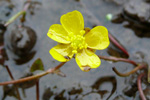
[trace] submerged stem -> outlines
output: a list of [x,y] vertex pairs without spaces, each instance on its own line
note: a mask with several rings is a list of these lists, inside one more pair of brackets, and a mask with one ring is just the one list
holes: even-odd
[[116,74],[122,77],[125,77],[130,75],[141,69],[147,67],[144,65],[140,65],[134,68],[134,69],[129,72],[125,73],[120,73],[114,66],[113,70]]
[[150,84],[150,66],[148,66],[148,81]]
[[[13,79],[14,81],[14,78],[8,66],[7,65],[5,66],[9,75],[12,81]],[[18,100],[21,100],[20,94],[17,86],[15,84],[14,86],[17,94]]]
[[146,98],[143,92],[141,84],[141,81],[142,77],[146,74],[144,73],[143,73],[139,75],[138,78],[137,82],[139,93],[140,91],[140,96],[142,100],[146,100]]
[[39,100],[39,91],[40,93],[39,86],[39,80],[37,80],[36,85],[36,100]]
[[24,78],[16,80],[9,81],[5,82],[1,82],[0,85],[5,85],[12,84],[21,83],[27,81],[34,80],[32,79],[37,79],[48,74],[53,73],[58,69],[63,66],[66,62],[63,62],[61,63],[55,67],[53,68],[51,68],[44,72],[36,75]]

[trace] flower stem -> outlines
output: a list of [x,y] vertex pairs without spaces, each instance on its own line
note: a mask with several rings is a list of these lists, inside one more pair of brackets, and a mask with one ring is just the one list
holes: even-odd
[[143,73],[139,75],[138,78],[137,82],[138,88],[138,89],[140,93],[141,100],[146,100],[146,98],[143,92],[141,84],[141,80],[144,75],[145,77],[145,73]]
[[[9,75],[12,81],[13,79],[14,81],[14,78],[8,66],[7,65],[5,66]],[[14,84],[15,88],[17,94],[18,100],[21,100],[20,94],[17,86],[15,85]]]
[[114,61],[119,61],[126,62],[132,64],[136,66],[139,65],[137,63],[131,60],[123,58],[111,57],[102,56],[98,55],[100,59],[102,59]]
[[147,68],[146,67],[145,65],[140,65],[134,68],[134,69],[129,72],[125,73],[121,73],[118,71],[117,70],[114,66],[113,70],[117,75],[118,75],[122,77],[125,77],[130,75],[134,73],[143,68]]
[[3,85],[13,84],[20,83],[27,81],[34,80],[32,79],[37,79],[48,74],[53,73],[58,69],[63,66],[66,62],[64,62],[60,63],[60,64],[53,68],[51,68],[44,72],[36,75],[24,78],[16,80],[9,81],[5,82],[1,82],[0,85],[0,86]]

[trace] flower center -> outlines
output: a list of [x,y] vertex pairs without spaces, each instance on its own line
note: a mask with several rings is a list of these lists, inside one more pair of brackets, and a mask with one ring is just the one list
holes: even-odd
[[73,35],[70,37],[71,43],[71,47],[72,45],[73,51],[71,52],[76,53],[78,52],[76,51],[83,49],[83,48],[87,48],[87,43],[85,41],[85,37],[83,37],[84,31],[85,30],[82,30],[80,31],[81,35]]

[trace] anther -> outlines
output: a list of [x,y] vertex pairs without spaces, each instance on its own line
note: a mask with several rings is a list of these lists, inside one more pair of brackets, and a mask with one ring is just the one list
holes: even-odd
[[85,30],[82,30],[80,32],[82,36],[85,32]]
[[77,53],[77,50],[73,50],[72,53]]

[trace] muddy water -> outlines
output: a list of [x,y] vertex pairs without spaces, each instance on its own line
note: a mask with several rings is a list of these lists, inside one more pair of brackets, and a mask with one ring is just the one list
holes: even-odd
[[[130,55],[130,59],[140,62],[145,62],[149,63],[150,59],[150,53],[149,55],[150,45],[150,39],[145,37],[141,38],[136,36],[133,30],[128,28],[123,27],[129,22],[125,21],[123,23],[117,24],[110,22],[105,19],[106,14],[110,13],[115,14],[121,11],[125,0],[121,2],[118,0],[110,1],[112,0],[80,0],[80,2],[77,0],[36,0],[33,4],[31,8],[27,11],[25,23],[21,23],[19,19],[18,19],[8,27],[4,37],[5,41],[5,47],[9,60],[5,61],[6,64],[8,64],[16,80],[17,79],[27,74],[30,75],[29,73],[30,67],[35,60],[40,57],[42,59],[45,69],[53,67],[60,63],[56,61],[48,54],[50,49],[58,43],[52,40],[47,37],[47,33],[49,26],[53,24],[60,23],[59,19],[61,15],[70,11],[78,10],[83,14],[85,22],[85,26],[91,28],[96,25],[100,23],[109,29],[109,30],[119,41],[128,51]],[[87,73],[81,71],[77,65],[74,59],[66,63],[61,69],[62,72],[66,74],[67,77],[61,77],[57,75],[47,75],[40,79],[40,100],[102,100],[133,100],[134,97],[136,100],[140,100],[139,97],[139,92],[137,91],[136,80],[138,73],[135,74],[125,78],[117,76],[112,70],[114,66],[121,72],[126,72],[132,70],[133,66],[129,64],[120,62],[116,63],[102,60],[102,64],[98,69],[94,69]],[[36,42],[32,50],[26,53],[25,56],[22,52],[22,55],[15,53],[13,47],[11,47],[12,41],[10,41],[12,35],[11,35],[15,25],[22,25],[29,27],[35,32],[37,37]],[[23,0],[0,0],[0,20],[2,23],[8,20],[11,16],[15,14],[23,8],[24,2]],[[35,89],[34,82],[31,84],[20,84],[19,89],[21,96],[22,100],[35,100],[36,94]],[[0,100],[16,100],[13,87],[14,86],[10,85],[6,87],[0,86]],[[95,52],[99,55],[103,55],[107,56],[111,55],[118,56],[122,56],[116,48],[112,44],[108,49]],[[5,68],[1,66],[0,69],[0,82],[11,80]],[[97,19],[99,22],[97,23]]]

